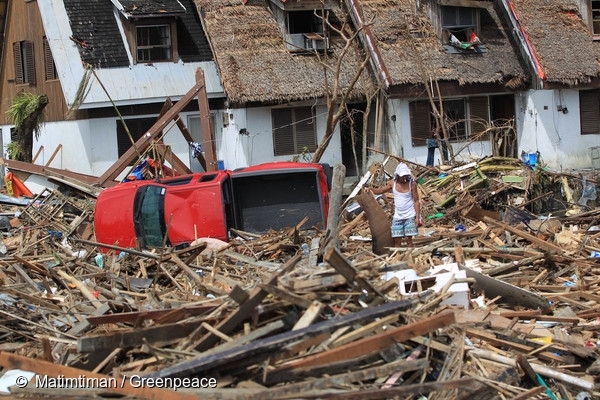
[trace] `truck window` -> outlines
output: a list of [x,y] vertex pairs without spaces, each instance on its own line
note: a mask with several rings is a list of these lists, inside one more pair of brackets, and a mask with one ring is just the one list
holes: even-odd
[[135,217],[135,227],[136,233],[141,241],[142,247],[159,247],[163,245],[166,232],[166,226],[164,220],[164,200],[165,188],[158,186],[147,186],[142,188],[137,195],[138,199],[136,199],[134,213]]

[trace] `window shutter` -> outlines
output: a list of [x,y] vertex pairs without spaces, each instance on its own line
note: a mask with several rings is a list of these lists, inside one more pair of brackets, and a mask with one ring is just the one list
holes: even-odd
[[53,80],[57,78],[56,70],[54,62],[49,44],[47,38],[44,38],[43,44],[44,46],[44,50],[45,72],[45,80]]
[[33,45],[33,41],[24,41],[24,49],[23,47],[25,64],[26,71],[25,69],[26,82],[32,85],[36,85],[36,80],[34,60]]
[[277,109],[272,111],[273,119],[273,130],[274,152],[275,156],[294,154],[294,145],[292,117],[292,109]]
[[424,146],[427,139],[431,138],[432,132],[430,113],[430,107],[428,101],[415,101],[410,103],[410,116],[411,130],[412,146]]
[[[154,118],[140,118],[136,119],[128,119],[124,121],[134,141],[136,141],[152,127],[157,120]],[[118,156],[121,157],[132,145],[131,140],[121,120],[116,120],[117,128],[117,134]]]
[[587,91],[579,91],[580,112],[581,135],[592,134],[598,134],[600,125],[600,111],[599,90],[591,90]]
[[[474,139],[481,133],[485,131],[488,127],[489,123],[489,117],[488,96],[481,96],[479,97],[471,97],[469,100],[470,114],[471,138]],[[481,140],[485,138],[477,138]]]
[[302,153],[306,147],[307,152],[314,152],[316,148],[315,128],[315,122],[313,116],[311,107],[304,107],[295,109],[296,147],[295,153]]
[[13,45],[14,62],[15,72],[15,84],[24,84],[23,68],[21,48],[21,43],[16,41]]

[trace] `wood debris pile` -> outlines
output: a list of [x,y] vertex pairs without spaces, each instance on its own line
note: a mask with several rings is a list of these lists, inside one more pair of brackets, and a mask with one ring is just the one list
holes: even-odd
[[[425,222],[414,248],[377,248],[389,227],[390,197],[365,199],[367,207],[354,207],[353,201],[361,198],[360,185],[384,182],[396,165],[386,163],[373,169],[345,202],[335,240],[326,239],[326,233],[299,225],[288,230],[257,235],[239,231],[229,244],[207,239],[187,248],[142,251],[111,246],[103,253],[93,237],[93,196],[54,191],[26,206],[6,206],[3,210],[19,213],[3,232],[4,250],[0,259],[0,364],[5,372],[0,382],[19,397],[120,396],[127,398],[278,399],[293,398],[388,399],[458,399],[593,398],[598,397],[600,309],[600,231],[596,231],[600,216],[587,189],[593,178],[528,168],[516,159],[489,159],[452,171],[411,165],[420,187]],[[30,377],[27,386],[9,380],[17,373]],[[368,209],[372,199],[388,224]]]

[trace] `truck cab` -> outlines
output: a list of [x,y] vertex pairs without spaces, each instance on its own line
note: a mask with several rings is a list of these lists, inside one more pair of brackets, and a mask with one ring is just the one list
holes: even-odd
[[95,206],[94,226],[97,242],[129,248],[154,248],[166,246],[182,246],[204,236],[226,241],[230,239],[230,228],[259,234],[296,225],[308,216],[307,226],[326,226],[331,181],[330,167],[325,164],[286,162],[274,162],[233,170],[198,173],[151,181],[142,180],[122,183],[101,192]]

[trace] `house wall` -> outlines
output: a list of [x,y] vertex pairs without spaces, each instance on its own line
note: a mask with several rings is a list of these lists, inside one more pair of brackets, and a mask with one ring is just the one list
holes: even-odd
[[[388,112],[386,116],[386,129],[389,135],[389,152],[394,155],[398,156],[415,163],[425,165],[427,161],[427,156],[428,150],[426,146],[412,146],[409,101],[405,99],[389,99],[387,105]],[[451,146],[454,152],[455,160],[459,162],[470,162],[485,156],[493,154],[490,140],[471,142],[452,142]],[[441,161],[441,156],[436,149],[434,165],[440,165]]]
[[[217,117],[213,119],[214,124],[217,153],[217,158],[225,161],[225,168],[232,169],[272,161],[288,161],[293,159],[295,155],[281,156],[274,156],[273,146],[271,107],[257,107],[256,108],[225,110],[219,111]],[[341,147],[339,131],[337,129],[328,147],[320,161],[332,165],[342,163]],[[317,122],[317,145],[324,136],[326,121],[326,106],[316,106]],[[299,161],[310,161],[312,153],[303,158],[301,156]],[[246,129],[246,134],[239,134],[241,129]],[[230,114],[227,118],[223,120],[223,114]],[[223,125],[225,120],[228,125]]]
[[[590,148],[596,146],[600,146],[600,135],[581,135],[579,111],[579,96],[577,90],[533,90],[522,93],[516,105],[519,152],[533,153],[539,151],[541,159],[550,169],[558,171],[569,169],[584,169],[592,167]],[[556,110],[558,106],[567,107],[568,113]]]
[[[53,121],[63,119],[67,109],[59,80],[45,81],[43,36],[45,35],[37,2],[31,1],[10,1],[8,5],[7,19],[5,35],[5,45],[0,70],[0,91],[1,95],[0,110],[0,124],[9,124],[10,122],[6,113],[16,94],[22,91],[37,94],[44,94],[48,96],[49,102],[44,111],[46,121]],[[13,51],[13,43],[24,40],[29,40],[33,42],[34,56],[34,62],[36,74],[35,85],[25,84],[15,85],[15,63]],[[10,143],[6,139],[3,143]]]

